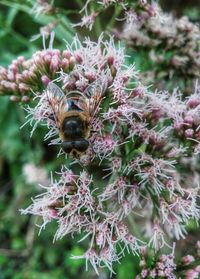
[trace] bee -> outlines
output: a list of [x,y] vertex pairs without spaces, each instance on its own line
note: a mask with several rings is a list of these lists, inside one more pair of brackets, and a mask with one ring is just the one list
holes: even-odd
[[105,90],[100,83],[96,83],[88,86],[88,87],[84,92],[76,91],[71,91],[66,94],[55,84],[51,82],[47,87],[47,94],[48,102],[50,106],[52,113],[50,117],[54,122],[59,131],[59,135],[61,140],[61,147],[65,153],[70,154],[76,157],[87,150],[89,146],[89,142],[88,139],[92,130],[90,128],[92,119],[97,112],[99,108],[100,103],[103,97]]

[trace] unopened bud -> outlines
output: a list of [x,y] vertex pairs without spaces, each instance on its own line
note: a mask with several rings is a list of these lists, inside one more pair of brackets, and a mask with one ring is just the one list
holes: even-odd
[[41,77],[41,79],[42,81],[45,86],[46,86],[50,83],[48,82],[52,82],[51,81],[48,76],[44,75]]
[[29,102],[30,100],[31,99],[27,96],[23,96],[21,100],[23,102]]
[[185,136],[188,138],[192,137],[194,133],[194,130],[192,129],[189,129],[185,130]]
[[18,96],[12,95],[11,97],[10,95],[10,100],[14,102],[19,102],[20,101],[20,97]]
[[69,60],[69,67],[71,71],[73,68],[74,68],[76,60],[75,57],[71,56]]

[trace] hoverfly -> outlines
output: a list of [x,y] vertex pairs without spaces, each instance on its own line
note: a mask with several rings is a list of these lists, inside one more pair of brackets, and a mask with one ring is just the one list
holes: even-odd
[[59,135],[61,139],[61,147],[65,153],[70,154],[76,157],[87,150],[89,146],[89,142],[88,139],[90,135],[91,131],[91,122],[94,116],[97,112],[105,91],[104,87],[97,82],[90,85],[88,87],[84,92],[76,91],[71,91],[66,94],[61,90],[58,86],[51,82],[47,87],[47,94],[48,102],[52,111],[51,117],[59,131]]

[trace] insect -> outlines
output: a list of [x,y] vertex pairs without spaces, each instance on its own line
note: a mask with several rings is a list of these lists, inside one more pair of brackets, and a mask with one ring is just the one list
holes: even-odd
[[76,157],[87,150],[89,146],[89,142],[88,139],[91,132],[90,128],[91,120],[98,110],[101,101],[105,91],[104,87],[99,82],[88,86],[88,88],[83,92],[75,91],[71,91],[66,94],[61,90],[58,86],[51,82],[47,88],[47,93],[48,101],[52,111],[51,117],[55,122],[56,126],[59,131],[59,135],[61,139],[61,146],[64,152],[72,155]]

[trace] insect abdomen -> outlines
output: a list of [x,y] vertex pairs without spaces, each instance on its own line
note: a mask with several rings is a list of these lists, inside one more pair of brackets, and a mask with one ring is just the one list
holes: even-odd
[[62,130],[65,139],[72,139],[83,138],[84,136],[84,128],[85,130],[84,124],[85,124],[82,119],[78,116],[72,116],[70,117],[66,117],[63,122],[62,126]]

